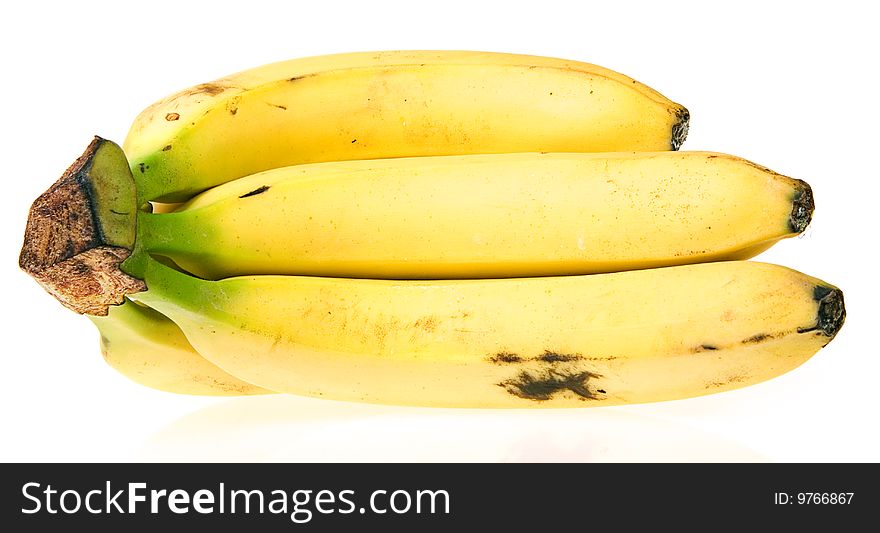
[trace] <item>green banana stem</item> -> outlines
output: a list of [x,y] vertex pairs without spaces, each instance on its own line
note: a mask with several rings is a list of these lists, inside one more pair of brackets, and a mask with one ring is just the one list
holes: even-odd
[[217,293],[211,289],[214,282],[201,279],[180,271],[175,268],[164,263],[163,258],[153,256],[138,244],[132,254],[120,267],[123,272],[137,279],[149,280],[149,290],[141,296],[151,299],[157,298],[165,301],[169,305],[189,313],[210,313],[212,308],[217,306],[213,303],[216,299]]

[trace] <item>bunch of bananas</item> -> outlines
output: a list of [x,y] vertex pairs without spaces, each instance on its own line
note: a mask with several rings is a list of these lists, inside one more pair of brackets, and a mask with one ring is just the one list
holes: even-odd
[[345,400],[414,405],[476,407],[574,407],[676,399],[732,389],[771,378],[798,366],[834,338],[845,318],[842,292],[832,285],[781,266],[745,261],[781,239],[801,233],[810,221],[814,203],[809,185],[737,157],[718,153],[677,151],[688,131],[688,110],[631,78],[591,64],[540,57],[495,53],[418,51],[344,54],[271,64],[187,89],[153,104],[137,118],[122,148],[98,137],[62,178],[33,204],[19,264],[68,307],[88,315],[100,330],[104,358],[129,378],[155,388],[182,393],[227,395],[283,392]]

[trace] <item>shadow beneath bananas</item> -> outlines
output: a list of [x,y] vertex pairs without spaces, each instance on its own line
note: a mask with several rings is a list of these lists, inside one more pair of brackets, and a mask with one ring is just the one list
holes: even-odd
[[765,462],[765,458],[740,444],[678,423],[612,408],[573,410],[479,410],[412,408],[348,403],[280,395],[236,398],[206,407],[178,419],[160,430],[145,442],[138,459],[145,461],[225,462],[230,461],[263,462],[704,462]]

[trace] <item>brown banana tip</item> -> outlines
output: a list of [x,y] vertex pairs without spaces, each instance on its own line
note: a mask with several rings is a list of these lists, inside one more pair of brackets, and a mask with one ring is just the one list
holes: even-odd
[[796,234],[802,233],[810,223],[815,206],[814,199],[811,187],[805,182],[801,180],[797,180],[796,188],[792,202],[792,209],[789,220],[789,226],[792,232]]
[[820,331],[828,337],[833,338],[840,330],[845,320],[846,314],[843,294],[840,289],[833,287],[818,285],[814,288],[813,297],[819,304],[815,329]]
[[676,119],[672,126],[671,133],[671,148],[673,151],[678,150],[684,142],[688,134],[689,129],[690,115],[689,111],[681,105],[676,112]]

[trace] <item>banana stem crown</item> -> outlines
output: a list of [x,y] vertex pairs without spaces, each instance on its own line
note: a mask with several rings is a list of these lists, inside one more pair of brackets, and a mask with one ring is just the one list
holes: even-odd
[[78,313],[105,316],[109,306],[121,304],[125,295],[147,289],[144,282],[126,274],[119,269],[120,263],[130,255],[135,239],[137,207],[135,185],[126,158],[119,145],[96,136],[83,153],[48,190],[36,199],[30,209],[18,265],[63,304]]

